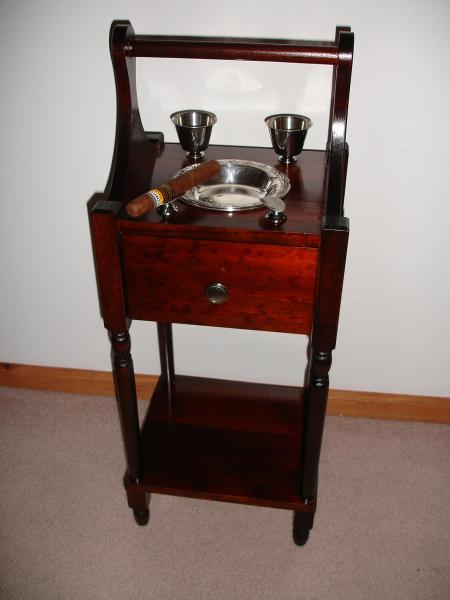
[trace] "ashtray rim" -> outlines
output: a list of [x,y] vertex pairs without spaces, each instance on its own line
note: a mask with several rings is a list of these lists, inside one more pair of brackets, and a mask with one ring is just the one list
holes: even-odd
[[[231,164],[234,166],[240,166],[253,168],[267,175],[269,181],[272,180],[265,195],[261,193],[259,198],[254,200],[245,206],[226,206],[214,205],[203,202],[194,197],[200,187],[205,185],[206,182],[195,187],[190,190],[183,195],[179,199],[191,205],[207,210],[212,210],[222,212],[232,212],[254,210],[265,206],[263,199],[272,198],[283,198],[289,192],[291,185],[288,177],[271,165],[249,160],[232,158],[216,160],[222,165]],[[197,167],[200,163],[186,166],[177,172],[174,177],[181,175]],[[261,188],[254,187],[253,189],[261,191]],[[233,182],[230,186],[238,182]]]

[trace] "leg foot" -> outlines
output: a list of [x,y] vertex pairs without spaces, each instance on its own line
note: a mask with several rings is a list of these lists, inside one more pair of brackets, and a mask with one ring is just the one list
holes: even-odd
[[128,504],[128,505],[133,511],[135,520],[138,525],[143,526],[148,523],[150,514],[149,508],[150,498],[150,494],[143,489],[139,485],[132,482],[129,477],[125,477],[125,482]]
[[314,513],[305,513],[294,511],[293,528],[293,538],[294,542],[297,546],[301,546],[305,545],[309,537],[309,534],[313,524]]
[[142,511],[136,510],[133,511],[135,520],[138,525],[143,526],[147,525],[149,521],[150,512],[149,509],[147,509]]
[[301,546],[305,545],[308,540],[310,530],[298,531],[295,529],[293,529],[293,538],[294,542],[297,546]]

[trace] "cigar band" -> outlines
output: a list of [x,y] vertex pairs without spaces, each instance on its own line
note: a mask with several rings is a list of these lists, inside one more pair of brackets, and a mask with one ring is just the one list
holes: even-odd
[[151,190],[150,190],[145,194],[150,197],[153,202],[155,207],[159,206],[164,203],[164,196],[161,192],[161,191],[156,188]]
[[158,188],[162,193],[164,198],[163,202],[170,202],[174,199],[174,195],[173,190],[170,184],[168,183],[164,183]]

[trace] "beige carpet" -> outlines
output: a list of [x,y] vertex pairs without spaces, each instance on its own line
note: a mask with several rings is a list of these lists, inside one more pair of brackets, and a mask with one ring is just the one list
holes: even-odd
[[448,600],[450,593],[449,561],[450,555],[450,430],[447,426],[328,417],[326,426],[320,482],[319,506],[309,543],[300,549],[291,540],[291,513],[287,511],[152,495],[150,524],[142,529],[135,524],[121,484],[124,462],[114,399],[57,394],[2,388],[0,392],[0,462],[1,470],[0,507],[0,599],[4,600],[122,600],[126,599],[191,600],[213,599],[346,600]]

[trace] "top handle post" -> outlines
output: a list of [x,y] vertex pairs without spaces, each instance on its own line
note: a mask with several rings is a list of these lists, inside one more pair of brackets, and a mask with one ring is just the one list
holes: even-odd
[[140,116],[136,85],[136,69],[135,58],[126,55],[126,48],[129,42],[135,35],[132,25],[129,21],[113,21],[110,30],[110,51],[116,86],[116,107],[117,105],[115,143],[111,169],[105,193],[108,198],[122,203],[127,202],[150,187],[150,176],[155,160],[155,150],[144,131]]
[[328,155],[327,190],[327,215],[335,217],[343,216],[347,156],[346,135],[348,109],[353,58],[354,36],[349,27],[336,27],[336,41],[338,48],[338,62],[333,69],[333,78],[330,111],[330,117],[327,147]]

